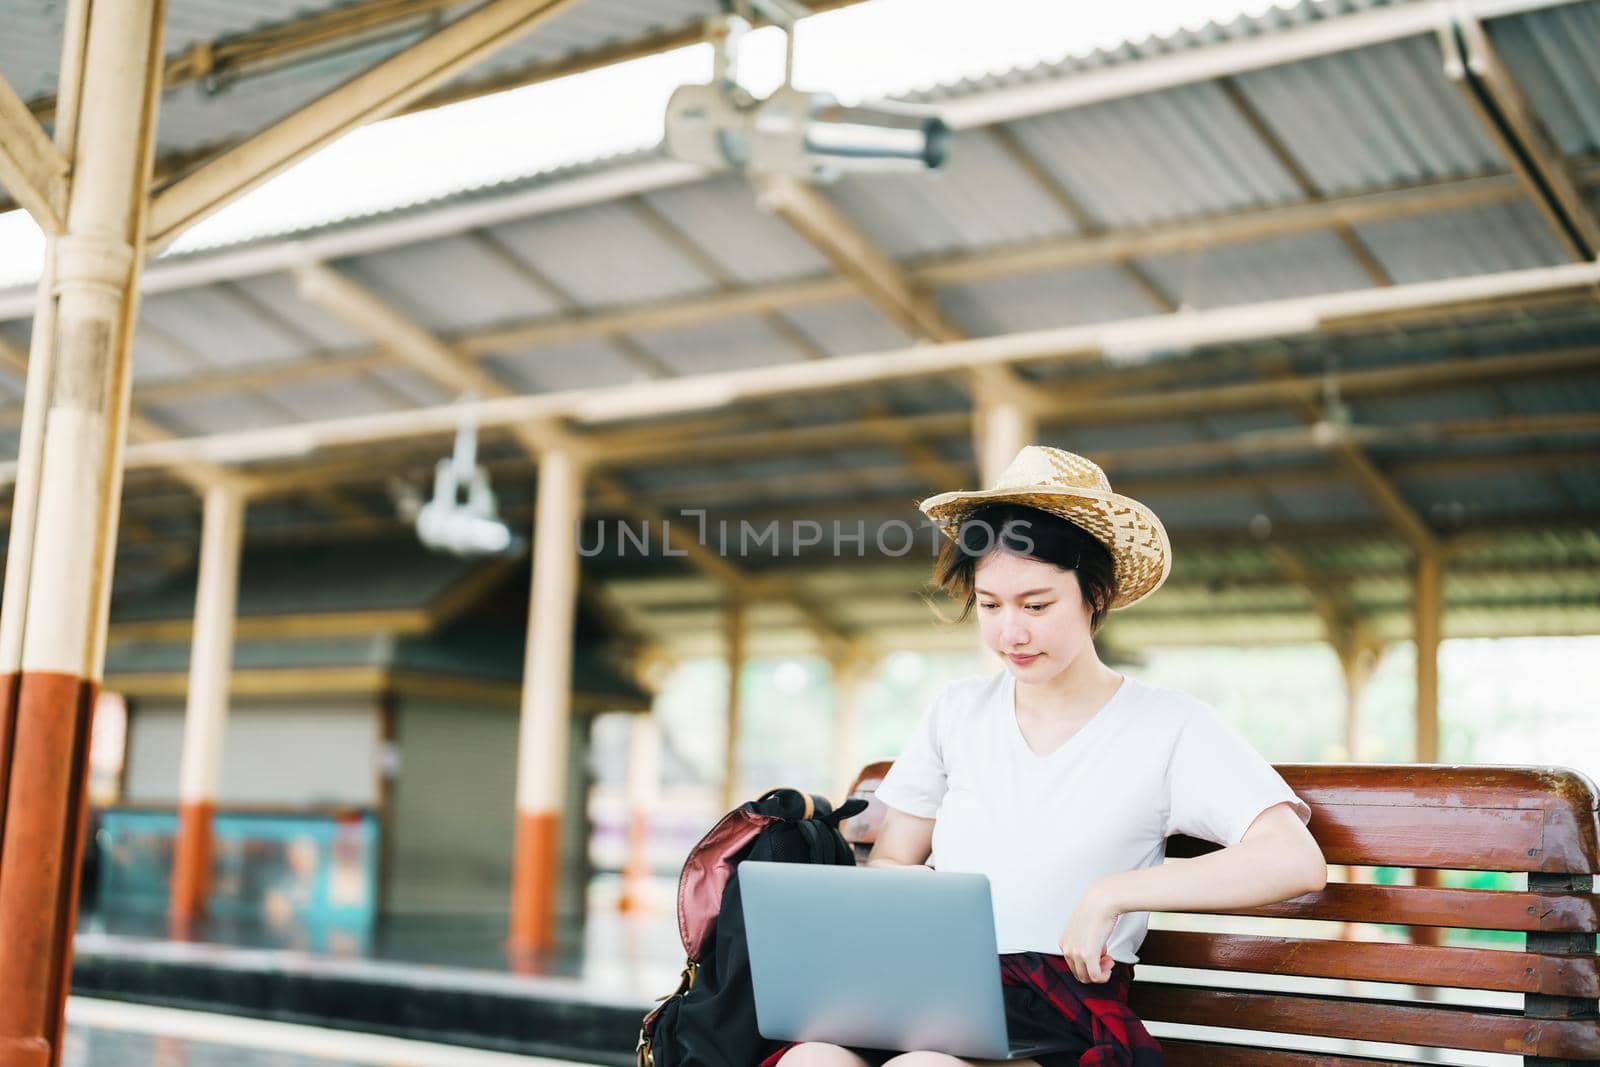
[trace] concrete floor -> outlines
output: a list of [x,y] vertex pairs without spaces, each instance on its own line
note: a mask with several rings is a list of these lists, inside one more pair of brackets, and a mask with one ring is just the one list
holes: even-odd
[[63,1067],[369,1067],[585,1067],[579,1064],[266,1021],[73,997],[69,1001]]

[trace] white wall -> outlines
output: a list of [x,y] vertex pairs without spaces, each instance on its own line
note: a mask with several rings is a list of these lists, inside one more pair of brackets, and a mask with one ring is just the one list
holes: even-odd
[[[217,803],[224,804],[327,804],[376,805],[380,719],[374,702],[277,705],[255,702],[241,704],[230,710]],[[129,732],[124,801],[176,804],[183,737],[183,707],[177,703],[140,702],[132,715]]]
[[508,906],[513,842],[518,709],[402,697],[397,713],[396,732],[401,761],[392,792],[387,910],[391,912],[503,912]]

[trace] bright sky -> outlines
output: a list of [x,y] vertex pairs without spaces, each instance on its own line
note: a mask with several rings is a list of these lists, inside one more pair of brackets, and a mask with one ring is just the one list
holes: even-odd
[[[660,140],[666,99],[678,84],[710,81],[711,47],[701,45],[358,129],[202,223],[176,242],[172,251],[190,250],[302,227],[364,211],[377,211],[557,166],[652,146]],[[795,79],[800,88],[829,91],[849,102],[924,88],[970,76],[1004,71],[1271,9],[1271,0],[1121,0],[1113,4],[1064,3],[1059,0],[873,0],[802,21],[798,34]],[[36,279],[43,237],[25,212],[0,215],[0,288]],[[750,34],[740,58],[740,79],[759,96],[781,81],[783,44],[780,32],[769,29]]]

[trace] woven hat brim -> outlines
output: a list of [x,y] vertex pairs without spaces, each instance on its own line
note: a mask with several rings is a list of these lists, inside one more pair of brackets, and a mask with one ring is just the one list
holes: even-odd
[[998,503],[1017,503],[1055,514],[1079,525],[1107,547],[1113,559],[1119,593],[1108,610],[1126,609],[1155,592],[1170,574],[1172,556],[1169,538],[1162,523],[1152,510],[1132,498],[1114,492],[1094,489],[1038,486],[1024,489],[998,489],[946,492],[921,501],[918,508],[936,522],[944,534],[954,540],[966,518],[981,506]]

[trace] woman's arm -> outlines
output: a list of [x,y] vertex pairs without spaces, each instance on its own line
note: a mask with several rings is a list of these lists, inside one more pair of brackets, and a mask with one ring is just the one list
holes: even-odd
[[897,866],[924,866],[931,853],[931,843],[935,820],[917,817],[886,805],[884,817],[865,865],[882,867]]
[[1118,916],[1134,911],[1207,911],[1258,906],[1321,890],[1327,881],[1327,865],[1319,846],[1287,801],[1262,811],[1237,844],[1199,857],[1167,860],[1159,866],[1122,872],[1102,877],[1085,893],[1062,936],[1061,948],[1073,973],[1080,981],[1103,982],[1110,977],[1111,959],[1104,951]]
[[1238,844],[1198,857],[1167,860],[1159,866],[1122,872],[1103,878],[1093,887],[1117,913],[1133,911],[1203,911],[1264,905],[1322,889],[1326,885],[1327,864],[1318,844],[1287,802],[1266,809],[1255,819]]

